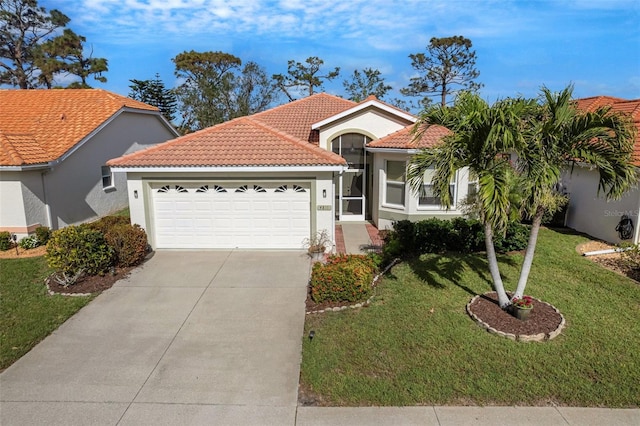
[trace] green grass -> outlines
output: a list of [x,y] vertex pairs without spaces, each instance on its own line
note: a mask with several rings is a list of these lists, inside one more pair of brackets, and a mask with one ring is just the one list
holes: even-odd
[[43,257],[34,257],[21,259],[0,259],[0,371],[6,368],[26,353],[34,346],[57,328],[72,315],[89,302],[90,297],[77,297],[51,296],[47,293],[44,279],[51,273]]
[[[532,271],[526,293],[556,306],[565,316],[568,325],[559,337],[545,343],[519,343],[488,333],[472,321],[465,311],[465,306],[473,296],[492,290],[484,255],[426,255],[417,260],[396,265],[378,287],[376,300],[370,308],[308,316],[305,325],[305,337],[312,328],[316,332],[313,341],[304,338],[301,382],[303,387],[315,393],[324,404],[344,406],[373,405],[540,405],[553,404],[578,406],[639,407],[640,397],[640,285],[595,264],[577,254],[574,248],[587,238],[542,229]],[[500,265],[507,289],[515,289],[522,255],[500,256]]]

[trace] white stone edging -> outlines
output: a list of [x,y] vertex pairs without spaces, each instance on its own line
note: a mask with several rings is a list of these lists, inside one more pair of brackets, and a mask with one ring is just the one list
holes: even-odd
[[47,290],[48,294],[52,296],[55,295],[67,296],[76,297],[88,297],[94,295],[91,293],[63,293],[55,292],[50,289],[49,283],[50,277],[45,278],[45,283]]

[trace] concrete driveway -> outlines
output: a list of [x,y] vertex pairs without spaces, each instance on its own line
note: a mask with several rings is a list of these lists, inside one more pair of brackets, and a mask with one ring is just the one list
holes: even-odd
[[233,424],[295,424],[305,294],[309,271],[309,258],[302,252],[271,252],[213,251],[206,252],[160,251],[143,266],[102,294],[16,363],[0,375],[0,422],[3,426],[32,424],[89,425]]

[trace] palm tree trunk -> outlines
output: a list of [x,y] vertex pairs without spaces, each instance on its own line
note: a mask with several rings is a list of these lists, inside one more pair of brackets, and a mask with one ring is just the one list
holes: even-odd
[[490,272],[493,282],[495,290],[497,294],[500,307],[504,309],[510,305],[510,301],[505,291],[503,283],[500,274],[497,259],[493,242],[493,230],[491,224],[487,223],[484,224],[485,232],[485,241],[487,257]]
[[514,297],[520,298],[524,295],[524,291],[527,284],[529,275],[534,257],[535,250],[539,231],[545,211],[544,207],[538,207],[532,221],[532,226],[530,231],[530,235],[522,266],[518,283]]

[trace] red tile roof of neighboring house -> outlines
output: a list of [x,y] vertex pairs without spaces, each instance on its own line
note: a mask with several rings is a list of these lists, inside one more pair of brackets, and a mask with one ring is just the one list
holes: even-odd
[[0,166],[18,166],[45,163],[58,159],[116,113],[124,107],[141,110],[158,111],[155,107],[101,89],[27,90],[0,89]]
[[319,134],[311,129],[312,124],[325,118],[353,107],[356,103],[324,93],[320,93],[249,116],[238,118],[110,161],[110,166],[136,167],[237,166],[297,166],[340,165],[347,164],[343,158],[317,146]]
[[606,106],[610,106],[612,111],[623,113],[629,115],[637,130],[634,148],[634,164],[640,168],[640,99],[630,100],[606,96],[597,96],[588,98],[578,99],[575,101],[578,108],[582,110],[592,112],[601,107]]
[[413,132],[414,125],[410,125],[402,129],[380,139],[369,143],[367,146],[373,148],[409,149],[416,149],[429,148],[433,147],[441,141],[443,137],[452,133],[447,128],[437,125],[433,125],[426,127],[420,137],[416,138]]

